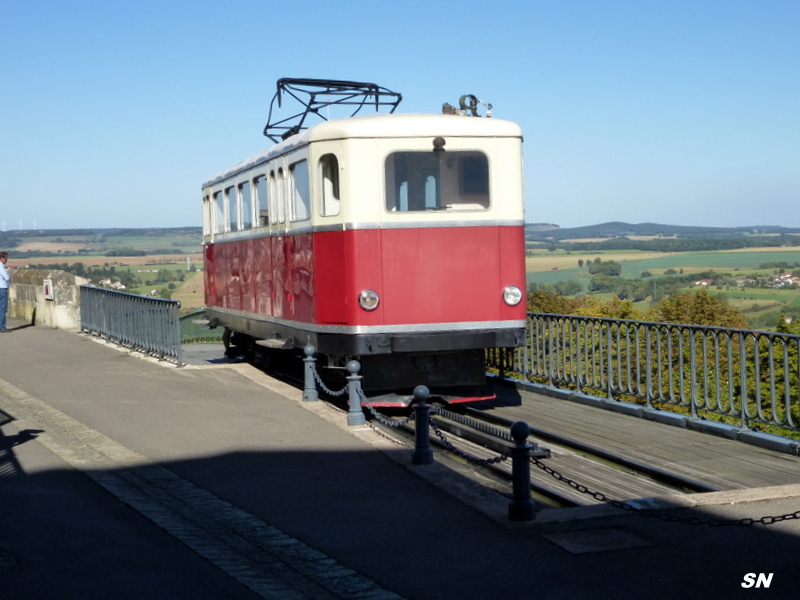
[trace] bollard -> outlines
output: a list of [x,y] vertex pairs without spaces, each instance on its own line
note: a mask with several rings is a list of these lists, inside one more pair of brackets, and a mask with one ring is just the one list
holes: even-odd
[[532,445],[527,442],[530,431],[529,425],[521,420],[512,424],[510,431],[516,445],[511,449],[512,465],[513,498],[509,506],[509,520],[514,521],[529,521],[534,518],[535,506],[531,496],[530,463],[530,450]]
[[429,420],[430,406],[425,402],[429,397],[429,389],[425,386],[417,386],[413,392],[415,400],[415,425],[416,439],[415,448],[412,455],[412,465],[427,465],[433,463],[433,454],[430,442],[430,433]]
[[304,347],[305,358],[303,359],[304,365],[304,381],[303,400],[311,402],[318,400],[318,393],[314,374],[316,358],[314,358],[315,348],[313,345],[309,344]]
[[360,362],[353,360],[348,362],[346,368],[350,374],[347,378],[348,382],[349,402],[349,410],[347,418],[347,422],[349,426],[356,426],[365,425],[366,421],[364,414],[361,407],[360,388],[360,383],[361,377],[358,373],[361,367]]

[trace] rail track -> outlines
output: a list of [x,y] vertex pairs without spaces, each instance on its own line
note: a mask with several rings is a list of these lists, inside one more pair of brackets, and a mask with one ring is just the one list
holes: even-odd
[[[529,442],[533,444],[532,455],[544,464],[583,485],[612,499],[622,501],[639,498],[675,494],[686,494],[719,491],[715,487],[685,477],[542,429],[532,428]],[[432,417],[433,424],[440,433],[431,435],[431,442],[439,459],[466,461],[447,449],[451,447],[478,460],[481,464],[470,461],[472,468],[483,475],[482,479],[496,482],[496,490],[509,494],[511,490],[511,460],[485,464],[484,460],[506,453],[513,443],[509,431],[513,421],[501,415],[471,408],[456,412],[440,406]],[[531,489],[537,503],[559,508],[591,505],[603,502],[592,495],[581,493],[569,485],[550,476],[532,463],[531,468]],[[413,426],[387,427],[374,418],[371,424],[387,435],[398,437],[412,444],[415,433]]]
[[[716,487],[543,429],[532,427],[529,442],[533,444],[532,455],[548,467],[583,485],[612,499],[623,501],[632,499],[675,494],[688,494],[720,491]],[[480,461],[506,454],[513,443],[509,430],[513,420],[503,415],[502,402],[491,411],[468,407],[450,408],[439,405],[431,420],[440,433],[429,436],[438,460],[468,461],[447,450],[449,446]],[[603,502],[592,495],[581,493],[567,484],[552,477],[531,463],[531,491],[537,503],[556,508],[586,506]],[[469,460],[473,472],[479,474],[482,482],[507,495],[511,494],[511,460],[477,465]],[[297,360],[261,365],[266,372],[302,389],[301,362]],[[368,423],[384,435],[403,441],[413,447],[415,435],[414,423],[392,427],[384,425],[367,411]],[[347,411],[345,398],[331,399],[322,394],[322,398]],[[380,413],[386,416],[408,416],[409,410]],[[502,386],[497,386],[498,396],[502,397],[504,391]]]

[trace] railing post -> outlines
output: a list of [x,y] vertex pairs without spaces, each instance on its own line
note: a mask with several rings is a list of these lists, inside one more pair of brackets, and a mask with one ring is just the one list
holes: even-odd
[[314,357],[315,349],[314,345],[309,344],[304,347],[305,358],[303,359],[304,365],[304,383],[303,400],[309,402],[318,401],[318,394],[314,374],[316,358]]
[[[741,409],[741,429],[747,431],[749,428],[747,419],[748,415],[748,407],[747,370],[745,366],[747,362],[746,341],[748,336],[743,332],[738,332],[740,351],[740,381]],[[758,349],[757,344],[754,347],[754,360],[757,361]],[[756,387],[759,381],[755,380]]]
[[698,385],[697,377],[698,375],[697,358],[696,360],[697,345],[696,340],[697,330],[688,327],[690,338],[689,342],[690,362],[689,366],[691,379],[690,384],[690,400],[691,404],[690,411],[690,416],[693,420],[698,418],[698,413],[697,411],[699,402]]
[[530,431],[529,425],[521,420],[512,424],[510,431],[516,445],[511,449],[512,465],[513,498],[509,506],[509,520],[519,522],[533,520],[535,512],[535,504],[532,499],[531,494],[530,465],[530,450],[532,445],[527,442]]
[[350,374],[347,378],[348,382],[349,402],[349,410],[347,418],[348,426],[357,426],[364,425],[366,421],[361,405],[360,389],[360,382],[362,378],[358,373],[361,367],[360,362],[353,360],[348,362],[346,368]]
[[430,433],[429,420],[430,406],[426,402],[429,397],[429,389],[425,386],[417,386],[413,392],[415,400],[415,426],[416,438],[415,448],[412,455],[412,465],[427,465],[433,463],[433,454],[430,442]]

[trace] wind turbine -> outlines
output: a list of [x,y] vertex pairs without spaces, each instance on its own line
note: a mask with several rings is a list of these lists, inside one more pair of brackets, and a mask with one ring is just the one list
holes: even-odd
[[20,218],[19,222],[18,220],[19,230],[22,231],[22,226],[23,222]]

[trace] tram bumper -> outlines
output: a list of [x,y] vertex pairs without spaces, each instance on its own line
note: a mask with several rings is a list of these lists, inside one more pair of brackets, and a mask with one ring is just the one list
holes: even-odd
[[342,336],[321,334],[317,335],[318,351],[333,354],[363,356],[390,354],[449,352],[491,348],[512,348],[524,345],[525,339],[525,327],[488,330],[475,330],[451,332],[429,332],[362,334]]

